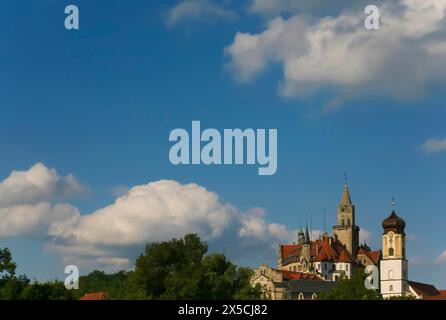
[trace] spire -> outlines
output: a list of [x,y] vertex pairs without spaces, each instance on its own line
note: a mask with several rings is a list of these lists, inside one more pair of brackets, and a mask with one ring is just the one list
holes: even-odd
[[352,201],[351,200],[347,183],[347,178],[345,178],[345,182],[343,192],[342,198],[341,199],[340,204],[345,205],[352,205]]
[[305,240],[304,243],[306,244],[310,244],[311,242],[308,229],[308,223],[306,226],[305,236]]

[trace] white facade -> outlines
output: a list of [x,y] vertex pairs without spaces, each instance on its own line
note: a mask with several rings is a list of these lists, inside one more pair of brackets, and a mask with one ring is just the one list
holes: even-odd
[[380,290],[383,298],[388,298],[394,296],[399,296],[406,295],[409,290],[407,282],[408,276],[408,267],[407,260],[403,259],[383,259],[380,263]]
[[[334,275],[335,273],[341,275],[349,279],[351,278],[351,263],[343,262],[337,262],[335,265],[336,270],[335,268]],[[335,280],[334,277],[333,280]]]

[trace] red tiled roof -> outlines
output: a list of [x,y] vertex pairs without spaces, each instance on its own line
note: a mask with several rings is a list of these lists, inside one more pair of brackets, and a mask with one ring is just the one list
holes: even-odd
[[429,298],[434,297],[441,296],[442,294],[433,285],[422,283],[412,281],[408,281],[408,283],[417,294],[422,297],[422,299],[428,300]]
[[351,257],[349,253],[348,253],[346,249],[342,250],[340,256],[339,254],[338,262],[348,263],[351,262]]
[[87,293],[79,299],[82,300],[105,300],[105,293],[103,292],[99,292],[95,293]]
[[361,254],[363,254],[369,258],[372,262],[376,264],[379,262],[380,256],[380,252],[379,250],[373,251],[367,250],[361,247],[360,249],[359,247],[358,255]]
[[318,280],[322,281],[324,279],[322,279],[318,276],[314,274],[307,273],[301,272],[297,272],[279,269],[273,269],[275,270],[281,273],[282,273],[284,280],[300,280],[298,279],[313,280],[318,281]]
[[291,253],[297,249],[302,247],[302,245],[298,245],[292,244],[294,245],[281,245],[282,251],[282,257],[285,258],[291,254]]
[[338,254],[332,246],[331,246],[329,237],[323,237],[323,238],[320,250],[317,257],[315,261],[332,261],[336,259],[338,255]]

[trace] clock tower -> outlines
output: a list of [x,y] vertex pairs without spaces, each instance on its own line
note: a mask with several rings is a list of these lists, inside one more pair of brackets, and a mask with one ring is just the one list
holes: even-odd
[[394,296],[402,296],[408,294],[408,265],[405,254],[405,221],[399,217],[394,210],[393,210],[390,216],[384,220],[382,224],[384,231],[382,237],[382,259],[380,263],[380,288],[383,298],[388,298]]

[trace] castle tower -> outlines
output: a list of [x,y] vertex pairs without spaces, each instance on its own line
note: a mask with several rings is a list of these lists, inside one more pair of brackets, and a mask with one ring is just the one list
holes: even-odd
[[347,182],[345,182],[342,196],[340,202],[338,206],[337,219],[337,224],[333,228],[333,234],[339,241],[345,245],[351,256],[355,258],[357,254],[359,243],[359,227],[355,223],[355,207],[352,203],[348,187]]
[[408,290],[408,286],[407,282],[408,276],[408,264],[405,255],[405,234],[404,230],[406,222],[397,215],[394,209],[390,216],[383,221],[382,225],[384,230],[382,238],[382,252],[383,256],[380,265],[380,288],[383,298],[388,298],[394,296],[401,296],[407,294]]
[[298,243],[299,245],[303,245],[305,241],[305,236],[304,232],[302,228],[299,228],[298,235]]
[[309,235],[308,226],[307,224],[304,238],[304,242],[302,247],[301,256],[305,259],[307,263],[310,263],[311,255],[311,240]]

